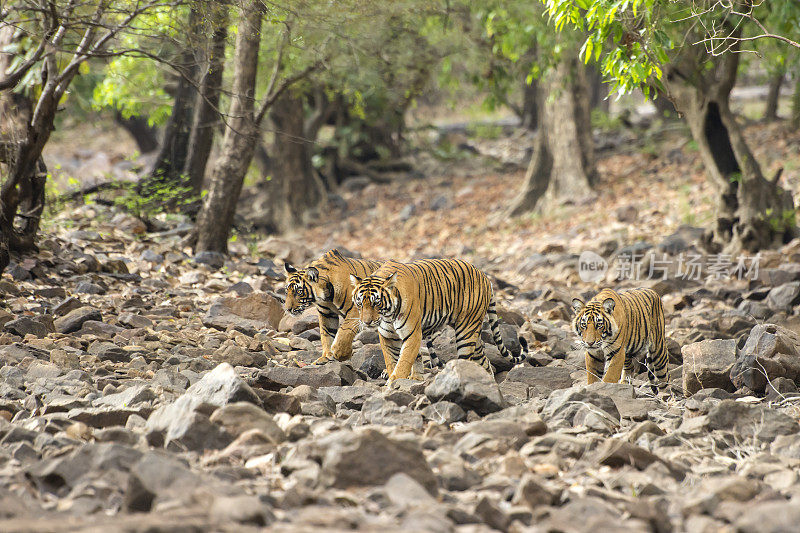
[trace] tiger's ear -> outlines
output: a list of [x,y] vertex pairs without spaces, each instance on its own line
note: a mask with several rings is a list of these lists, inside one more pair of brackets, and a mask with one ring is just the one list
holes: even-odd
[[608,313],[612,313],[615,307],[615,302],[612,298],[608,298],[604,300],[603,305],[604,310]]
[[578,312],[584,307],[584,302],[578,298],[574,298],[572,301],[572,306],[575,311]]
[[284,263],[284,268],[287,274],[292,274],[297,272],[297,270],[294,266],[287,262]]
[[390,277],[385,280],[384,287],[388,290],[392,291],[391,290],[395,288],[398,274],[398,272],[394,272]]
[[306,272],[308,280],[312,282],[317,282],[319,278],[319,272],[317,268],[313,267],[309,267]]
[[362,278],[360,278],[352,274],[350,276],[350,281],[353,286],[357,286],[359,284],[363,281]]

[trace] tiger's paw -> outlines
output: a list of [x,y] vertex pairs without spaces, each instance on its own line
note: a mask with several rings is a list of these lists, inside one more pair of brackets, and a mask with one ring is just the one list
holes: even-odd
[[317,365],[322,365],[330,361],[334,360],[333,356],[331,354],[327,354],[323,353],[323,355],[314,361],[312,364]]

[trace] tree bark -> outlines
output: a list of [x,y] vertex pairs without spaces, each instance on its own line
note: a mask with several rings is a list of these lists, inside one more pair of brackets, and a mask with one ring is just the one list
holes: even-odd
[[765,107],[764,118],[765,121],[774,121],[778,119],[778,115],[777,113],[780,95],[780,91],[784,80],[785,74],[782,70],[779,73],[772,76],[769,81],[767,98]]
[[197,94],[197,89],[199,74],[199,65],[192,44],[197,38],[199,31],[200,16],[194,5],[189,14],[188,29],[190,36],[186,49],[182,51],[178,68],[178,81],[172,111],[163,133],[160,149],[149,175],[144,181],[145,186],[150,182],[171,183],[179,183],[187,162],[190,136],[192,131],[192,122]]
[[539,131],[522,189],[513,202],[508,212],[509,216],[516,216],[531,212],[546,210],[565,201],[579,201],[593,197],[592,186],[596,178],[594,152],[590,125],[590,112],[584,70],[582,64],[565,53],[565,59],[558,64],[540,82],[541,89],[536,98],[538,103]]
[[314,217],[325,204],[327,197],[324,185],[314,170],[311,160],[311,146],[317,131],[309,131],[310,123],[306,121],[302,96],[287,90],[275,103],[269,116],[275,127],[275,132],[272,150],[272,178],[266,185],[265,203],[260,205],[257,211],[261,213],[258,224],[274,232],[284,232],[306,223]]
[[262,13],[260,0],[245,0],[241,7],[235,49],[233,83],[230,108],[220,155],[215,162],[210,178],[210,186],[197,220],[197,238],[195,252],[208,251],[227,253],[227,243],[243,181],[252,159],[258,134],[254,111],[254,94],[257,75]]
[[212,44],[209,57],[207,59],[207,67],[200,84],[198,99],[194,112],[191,132],[188,143],[188,152],[184,172],[188,176],[190,185],[195,194],[199,194],[203,185],[208,160],[212,146],[215,130],[221,118],[219,106],[227,38],[228,12],[227,6],[215,4],[211,6],[212,11],[210,24],[212,33]]
[[[730,93],[735,82],[740,53],[729,53],[712,60],[706,57],[705,50],[698,46],[686,52],[665,70],[665,85],[677,109],[685,116],[693,138],[697,143],[706,170],[717,190],[716,224],[706,235],[706,243],[711,251],[733,253],[744,251],[754,252],[760,249],[786,242],[796,235],[791,194],[781,188],[776,181],[765,179],[729,106]],[[707,61],[714,61],[712,69],[704,68]]]
[[539,106],[537,101],[537,97],[540,91],[538,87],[539,81],[533,78],[530,83],[523,81],[523,98],[520,116],[521,126],[530,130],[534,130],[538,127],[539,121]]
[[155,150],[159,147],[156,128],[149,125],[147,119],[143,117],[135,116],[125,119],[119,111],[115,111],[114,118],[115,123],[124,129],[129,133],[136,143],[140,153],[143,154],[149,153]]
[[794,129],[800,128],[800,70],[795,73],[795,85],[792,97],[792,111],[791,124]]
[[610,100],[607,98],[608,92],[607,86],[603,83],[603,76],[601,71],[595,64],[590,64],[585,67],[586,71],[586,76],[588,83],[588,90],[590,98],[589,109],[599,109],[605,113],[608,113],[610,108]]

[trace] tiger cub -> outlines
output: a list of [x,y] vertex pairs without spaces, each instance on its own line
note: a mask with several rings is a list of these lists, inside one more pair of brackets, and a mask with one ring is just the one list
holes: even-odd
[[[665,322],[662,301],[656,292],[646,287],[620,292],[604,288],[587,303],[575,298],[572,303],[576,313],[572,326],[586,349],[585,360],[588,384],[601,379],[605,382],[617,382],[632,375],[634,358],[644,354],[650,384],[654,394],[667,387],[668,355],[665,342]],[[655,383],[658,378],[658,389]]]
[[[352,343],[359,327],[358,310],[354,307],[352,297],[353,285],[350,276],[366,277],[380,267],[383,262],[345,257],[340,251],[332,249],[303,269],[298,269],[287,262],[284,266],[287,276],[285,310],[296,316],[312,305],[316,306],[319,316],[320,335],[323,353],[313,364],[321,364],[331,360],[347,361],[352,355]],[[441,364],[433,349],[430,338],[427,343],[430,355],[427,367],[431,368]]]
[[484,352],[481,331],[484,318],[488,314],[494,341],[503,356],[512,360],[515,365],[525,360],[528,345],[520,338],[523,350],[519,357],[514,357],[502,343],[491,283],[486,275],[469,263],[459,260],[430,259],[409,263],[387,262],[368,277],[352,276],[354,286],[353,301],[358,310],[361,322],[368,326],[377,325],[388,376],[387,387],[396,379],[407,378],[418,355],[422,338],[447,325],[454,327],[458,357],[475,361],[492,374],[494,370]]

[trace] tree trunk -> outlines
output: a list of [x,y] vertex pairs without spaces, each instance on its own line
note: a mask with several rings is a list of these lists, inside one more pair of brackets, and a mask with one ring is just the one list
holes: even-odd
[[311,144],[315,140],[307,135],[316,133],[308,132],[302,97],[290,91],[286,91],[275,103],[270,114],[275,130],[272,152],[272,178],[266,185],[266,202],[260,209],[263,215],[259,222],[272,231],[283,232],[304,224],[314,217],[325,204],[327,197],[324,186],[314,170],[311,160]]
[[796,129],[800,128],[800,68],[795,74],[795,86],[792,98],[792,108],[791,112],[792,114],[791,123],[793,128]]
[[608,93],[607,85],[603,83],[603,76],[601,70],[594,64],[590,64],[585,67],[588,84],[588,89],[590,100],[589,105],[589,109],[599,109],[605,113],[608,113],[610,108],[610,101],[607,97]]
[[241,6],[235,49],[233,83],[230,107],[221,152],[211,172],[209,192],[206,196],[197,221],[197,240],[194,250],[227,253],[227,243],[243,181],[252,160],[258,133],[254,110],[254,94],[257,74],[262,12],[260,0],[246,0]]
[[224,65],[227,36],[228,14],[227,6],[221,5],[212,5],[213,12],[211,16],[212,45],[210,55],[207,59],[207,67],[200,84],[198,99],[194,112],[191,132],[188,143],[188,152],[184,171],[195,194],[200,194],[203,184],[209,155],[212,147],[215,129],[221,118],[219,110],[220,95]]
[[751,252],[787,241],[797,234],[793,216],[794,210],[791,195],[780,187],[775,180],[765,179],[745,140],[741,129],[729,107],[730,92],[735,82],[740,54],[731,52],[714,60],[713,69],[703,68],[708,60],[700,46],[678,60],[666,71],[665,84],[677,109],[685,116],[693,138],[697,143],[704,165],[718,192],[715,226],[706,234],[706,242],[710,250],[716,252],[736,253],[743,250]]
[[765,107],[764,118],[765,121],[774,121],[778,119],[777,113],[780,95],[780,91],[784,80],[785,73],[782,70],[781,72],[772,76],[769,81],[767,99]]
[[508,212],[511,217],[531,212],[546,210],[565,201],[579,201],[593,197],[592,186],[596,176],[591,128],[585,126],[590,123],[589,99],[587,93],[583,66],[578,60],[569,58],[562,61],[540,81],[541,92],[535,97],[538,103],[539,133],[524,181],[523,188],[513,202]]
[[523,82],[523,99],[520,120],[523,127],[530,130],[535,130],[539,123],[539,106],[537,102],[537,96],[539,93],[538,80],[532,78],[531,83]]
[[[41,153],[52,131],[58,102],[56,78],[57,70],[54,58],[48,57],[45,62],[51,75],[41,88],[41,93],[36,104],[27,96],[9,91],[0,93],[0,174],[2,181],[0,188],[0,273],[8,266],[10,260],[9,251],[25,252],[36,249],[35,240],[45,203],[45,186],[47,171]],[[0,28],[0,47],[14,42],[18,37],[12,27]],[[0,54],[0,72],[5,72],[13,56]]]
[[153,151],[158,148],[157,129],[149,125],[147,119],[143,117],[135,116],[125,119],[119,111],[116,111],[114,115],[114,121],[131,135],[136,143],[140,153],[145,154]]
[[[148,177],[144,181],[146,186],[149,182],[172,183],[179,183],[187,161],[194,109],[196,99],[199,74],[199,67],[195,52],[191,45],[193,40],[190,36],[187,48],[181,54],[178,69],[178,82],[173,107],[162,137],[160,150]],[[189,14],[189,31],[192,36],[197,37],[200,17],[194,5]]]

